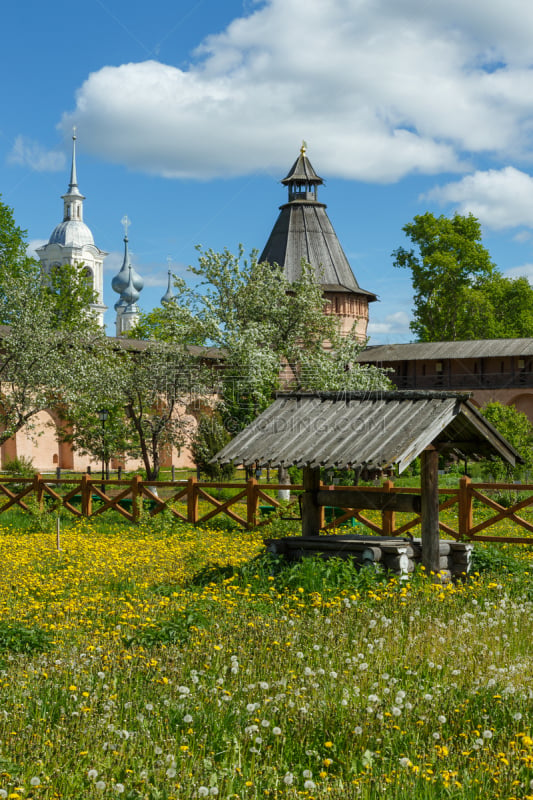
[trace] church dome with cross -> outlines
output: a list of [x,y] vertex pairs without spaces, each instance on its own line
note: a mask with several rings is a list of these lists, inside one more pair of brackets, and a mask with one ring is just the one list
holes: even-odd
[[140,310],[137,305],[137,301],[144,286],[144,280],[137,272],[131,262],[128,244],[128,228],[132,223],[126,215],[122,219],[125,233],[124,238],[124,257],[120,271],[114,276],[111,283],[112,289],[120,295],[119,300],[113,305],[117,315],[115,324],[117,337],[122,336],[139,322]]

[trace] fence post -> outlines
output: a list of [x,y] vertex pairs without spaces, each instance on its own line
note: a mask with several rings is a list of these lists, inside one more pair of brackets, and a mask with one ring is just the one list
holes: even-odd
[[142,489],[141,485],[142,478],[138,475],[134,475],[132,478],[132,513],[134,522],[138,522],[140,517],[141,508],[140,507],[140,503],[142,503]]
[[469,538],[471,528],[473,527],[473,509],[471,485],[471,480],[469,476],[464,475],[460,478],[459,487],[458,514],[458,520],[459,534],[461,539],[465,539]]
[[43,485],[43,481],[42,477],[40,473],[36,473],[34,476],[34,483],[33,490],[34,490],[39,511],[43,511],[43,498],[44,492]]
[[[382,527],[383,535],[388,536],[394,536],[394,533],[396,525],[395,512],[390,510],[382,510]],[[388,479],[383,482],[383,489],[387,492],[391,492],[394,486],[394,482]]]
[[187,494],[187,520],[189,523],[196,524],[198,520],[198,479],[196,476],[192,476],[188,479]]
[[250,529],[257,525],[257,520],[259,497],[257,487],[258,480],[254,477],[252,477],[247,480],[247,528]]
[[90,517],[92,513],[92,487],[89,475],[83,474],[81,480],[81,505],[82,515],[85,517]]

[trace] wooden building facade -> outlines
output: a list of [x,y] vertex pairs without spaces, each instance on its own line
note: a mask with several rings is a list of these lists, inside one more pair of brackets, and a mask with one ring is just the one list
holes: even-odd
[[389,377],[398,389],[460,391],[472,392],[471,402],[480,407],[490,402],[497,401],[506,405],[513,405],[533,422],[533,338],[507,339],[380,345],[368,347],[360,354],[359,362],[373,364],[389,369]]

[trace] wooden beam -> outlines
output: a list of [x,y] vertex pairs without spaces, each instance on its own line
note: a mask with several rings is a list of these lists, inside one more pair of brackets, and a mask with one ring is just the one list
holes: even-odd
[[305,466],[303,469],[303,480],[304,492],[302,496],[302,536],[318,536],[323,523],[323,510],[317,502],[317,496],[320,485],[320,467],[309,467]]
[[421,496],[414,494],[399,494],[384,492],[369,492],[354,490],[322,490],[318,491],[316,501],[319,506],[328,506],[342,508],[346,508],[395,511],[400,512],[413,512],[417,514],[421,512]]
[[439,457],[438,451],[433,448],[428,448],[421,453],[421,528],[422,562],[428,574],[440,572],[439,523],[438,465]]

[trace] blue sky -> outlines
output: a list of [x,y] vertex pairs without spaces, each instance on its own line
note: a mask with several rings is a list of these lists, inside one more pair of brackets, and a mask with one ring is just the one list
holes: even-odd
[[165,289],[169,256],[173,271],[183,275],[196,258],[195,244],[214,249],[263,248],[287,192],[280,183],[306,139],[311,163],[326,182],[319,192],[361,286],[378,294],[381,302],[371,305],[370,343],[409,341],[412,292],[408,273],[392,267],[391,251],[405,242],[401,227],[419,213],[472,212],[482,220],[485,243],[502,272],[533,278],[533,56],[533,4],[528,0],[326,0],[162,0],[133,4],[124,0],[87,0],[83,3],[31,0],[23,4],[8,3],[2,13],[2,84],[0,124],[0,192],[33,243],[43,244],[62,217],[62,196],[68,184],[72,126],[77,125],[79,187],[86,197],[85,218],[100,248],[110,252],[105,271],[108,332],[114,333],[114,295],[109,283],[121,264],[124,213],[132,220],[129,235],[133,261],[147,282],[139,303],[146,311],[158,304]]

